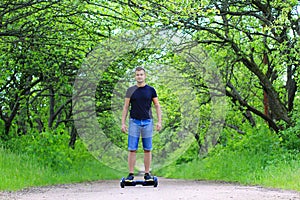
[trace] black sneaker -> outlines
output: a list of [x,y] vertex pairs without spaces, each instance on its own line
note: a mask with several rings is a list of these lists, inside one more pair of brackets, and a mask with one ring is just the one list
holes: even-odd
[[128,173],[130,174],[126,177],[125,181],[133,181],[134,177],[134,174],[132,173]]
[[153,178],[149,173],[145,173],[144,177],[145,181],[149,181],[153,180]]

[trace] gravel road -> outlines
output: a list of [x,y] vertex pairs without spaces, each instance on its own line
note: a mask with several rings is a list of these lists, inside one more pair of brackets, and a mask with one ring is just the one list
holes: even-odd
[[[103,200],[120,200],[124,199],[129,200],[192,200],[270,200],[300,200],[300,192],[264,188],[253,186],[244,186],[232,184],[201,181],[192,181],[172,179],[159,178],[159,184],[157,188],[150,186],[140,186],[120,188],[119,180],[101,181],[87,183],[53,186],[26,189],[18,192],[0,192],[0,200]],[[135,179],[141,178],[140,176]]]

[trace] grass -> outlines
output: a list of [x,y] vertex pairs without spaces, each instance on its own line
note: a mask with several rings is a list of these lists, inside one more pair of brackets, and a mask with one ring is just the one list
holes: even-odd
[[14,191],[30,187],[69,183],[100,180],[107,179],[116,179],[122,176],[121,175],[120,172],[116,171],[105,166],[91,156],[73,163],[73,164],[66,169],[54,170],[53,168],[45,166],[32,156],[24,154],[17,154],[5,149],[0,148],[0,191]]
[[23,188],[28,186],[32,186],[41,184],[41,185],[45,184],[43,179],[46,175],[51,173],[46,169],[40,166],[33,160],[29,156],[23,155],[17,155],[3,149],[0,149],[0,167],[1,171],[0,184],[0,190],[15,190]]
[[289,160],[273,160],[266,158],[268,156],[264,154],[256,154],[252,152],[242,151],[243,152],[224,151],[219,154],[203,159],[198,159],[191,162],[178,165],[173,164],[156,173],[169,178],[179,178],[197,180],[214,180],[230,182],[234,182],[246,185],[258,185],[267,187],[300,191],[300,158]]
[[258,181],[257,184],[270,187],[276,188],[289,189],[293,190],[300,191],[300,175],[299,177],[300,171],[300,161],[296,162],[297,161],[290,161],[292,162],[288,164],[286,163],[282,163],[278,166],[277,167],[271,166],[265,170],[263,171],[261,180]]
[[[219,145],[215,148],[203,159],[199,158],[195,159],[195,150],[193,148],[173,164],[158,171],[154,171],[154,174],[170,178],[176,178],[198,180],[213,180],[240,183],[246,185],[258,185],[268,187],[300,191],[300,155],[297,151],[291,152],[281,147],[277,137],[271,134],[262,133],[250,134],[241,140],[230,143],[226,146]],[[112,169],[102,164],[92,156],[91,156],[82,143],[78,142],[75,150],[66,147],[66,138],[57,138],[48,133],[47,138],[34,138],[33,142],[27,138],[18,140],[13,142],[19,148],[13,148],[14,152],[0,147],[0,191],[14,191],[29,187],[82,182],[109,179],[119,179],[124,173]],[[56,138],[55,142],[48,142]]]
[[[171,178],[176,178],[198,180],[217,180],[231,182],[236,182],[247,185],[258,185],[268,187],[293,190],[300,191],[300,159],[289,159],[273,162],[269,162],[265,159],[264,155],[241,152],[232,152],[222,151],[218,154],[204,159],[198,159],[191,162],[178,165],[173,164],[163,169],[155,174]],[[29,187],[81,182],[108,179],[116,179],[121,177],[121,173],[105,166],[91,156],[73,163],[68,169],[54,170],[53,168],[45,166],[39,162],[32,156],[24,154],[17,154],[5,149],[0,148],[0,168],[1,172],[0,181],[0,191],[14,191]]]

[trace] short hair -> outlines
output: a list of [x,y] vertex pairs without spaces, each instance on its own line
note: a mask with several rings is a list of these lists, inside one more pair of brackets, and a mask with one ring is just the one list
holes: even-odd
[[144,68],[142,67],[136,67],[135,72],[138,71],[142,71],[142,69],[145,73],[146,72]]

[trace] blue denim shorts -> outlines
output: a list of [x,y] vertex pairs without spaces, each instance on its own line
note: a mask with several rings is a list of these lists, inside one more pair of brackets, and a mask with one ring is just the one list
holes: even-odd
[[143,149],[148,151],[152,150],[152,145],[153,125],[153,121],[152,119],[140,120],[130,118],[129,120],[128,139],[128,150],[131,151],[136,151],[138,148],[138,146],[140,135],[142,138]]

